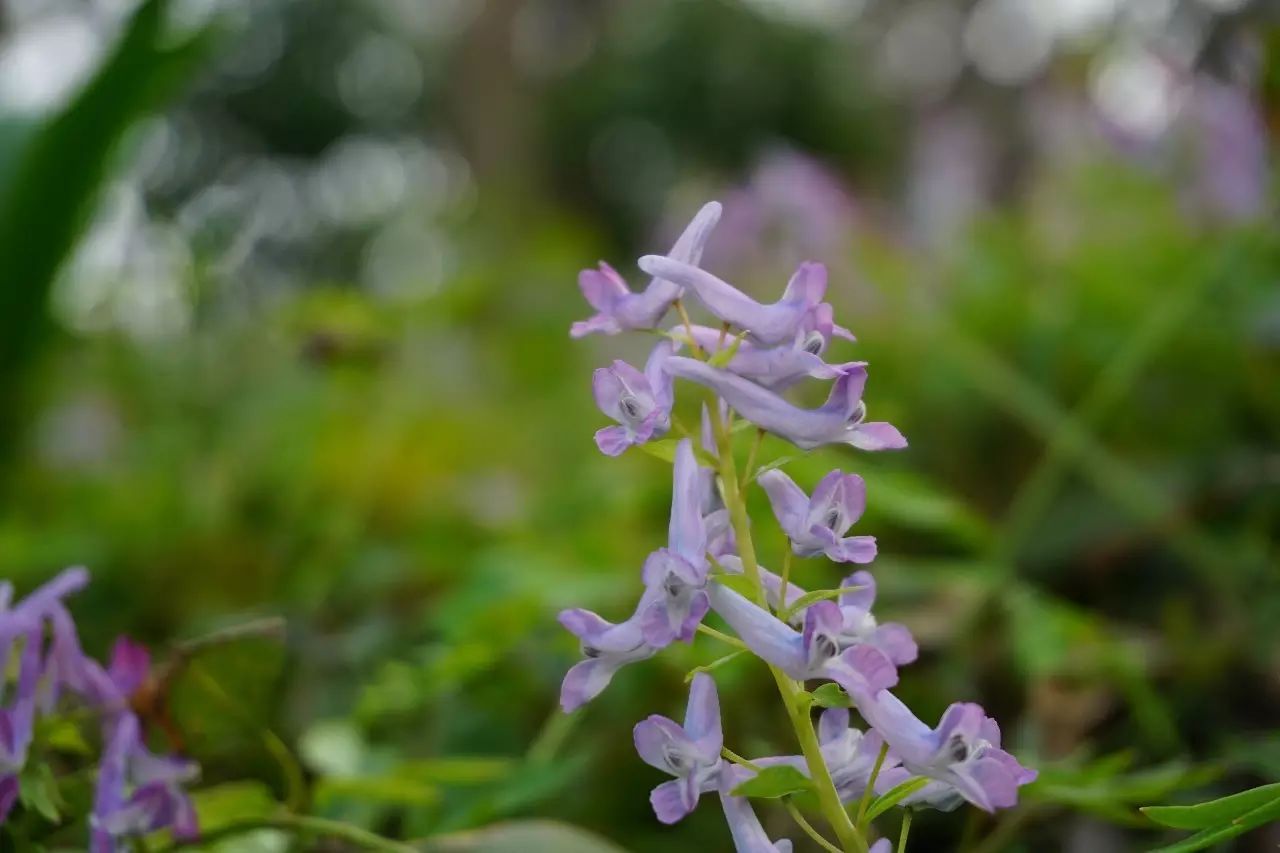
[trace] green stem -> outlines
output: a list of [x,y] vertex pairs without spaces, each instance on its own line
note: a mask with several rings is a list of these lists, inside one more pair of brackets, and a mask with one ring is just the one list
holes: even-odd
[[[823,815],[831,825],[844,850],[867,853],[868,847],[844,808],[821,753],[821,747],[813,727],[808,708],[798,701],[801,691],[800,686],[775,666],[769,665],[814,784]],[[768,606],[752,537],[745,501],[741,492],[732,450],[730,433],[720,418],[717,405],[710,406],[713,429],[716,435],[721,478],[726,506],[729,510],[745,575],[749,580],[757,604],[768,611]]]
[[790,800],[786,798],[784,805],[793,819],[801,828],[806,833],[821,847],[830,853],[842,853],[842,851],[819,833],[807,820],[799,810]]
[[905,853],[907,841],[912,820],[913,812],[910,808],[904,810],[899,840],[897,847],[897,853]]
[[760,772],[761,768],[759,766],[747,759],[722,746],[721,752],[722,756],[733,763],[754,771]]
[[[787,594],[792,563],[792,551],[789,537],[784,537],[784,552],[783,563],[777,609],[779,614],[785,613],[788,609],[787,604]],[[784,622],[787,616],[783,616]]]
[[732,646],[741,651],[747,651],[748,649],[742,641],[736,638],[704,624],[699,624],[697,627],[698,632],[702,633]]
[[869,777],[857,811],[857,817],[856,822],[859,827],[863,826],[866,812],[872,798],[875,782],[886,758],[888,750],[888,744],[884,743],[881,747],[872,771]]
[[347,842],[361,849],[394,853],[419,853],[413,846],[385,838],[356,826],[338,821],[306,815],[282,814],[234,822],[204,833],[199,838],[186,841],[177,841],[164,848],[163,853],[184,849],[204,846],[214,841],[264,829],[280,830],[303,836],[312,835],[336,839]]

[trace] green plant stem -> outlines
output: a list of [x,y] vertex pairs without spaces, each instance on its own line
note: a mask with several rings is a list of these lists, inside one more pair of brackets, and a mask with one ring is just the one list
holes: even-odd
[[698,632],[702,633],[725,643],[743,651],[749,650],[743,642],[736,638],[703,624],[699,624],[697,628]]
[[681,320],[684,326],[689,339],[689,343],[692,354],[699,360],[705,360],[706,356],[694,337],[692,329],[693,324],[681,299],[677,299],[674,303],[677,313]]
[[807,820],[790,799],[784,799],[784,805],[788,812],[800,828],[807,834],[821,847],[830,853],[842,853],[842,851],[819,833]]
[[908,837],[913,815],[913,811],[909,808],[904,810],[899,840],[897,847],[897,853],[905,853]]
[[417,849],[411,845],[385,838],[356,826],[339,821],[305,815],[280,814],[235,822],[204,833],[197,839],[177,841],[164,848],[162,853],[207,845],[212,842],[263,829],[273,829],[304,836],[311,835],[326,837],[348,842],[360,849],[396,853],[418,853]]
[[[844,808],[824,760],[807,706],[798,701],[801,691],[800,686],[775,666],[769,665],[814,784],[823,815],[831,825],[844,850],[867,853],[868,847]],[[741,492],[732,450],[730,430],[720,419],[717,405],[710,406],[713,429],[716,435],[721,479],[725,503],[729,511],[745,575],[749,580],[756,603],[767,610],[767,600],[762,583],[745,502]]]
[[859,828],[863,826],[866,813],[872,798],[875,782],[886,758],[888,750],[888,743],[882,745],[858,806],[856,822]]
[[757,428],[748,456],[744,469],[743,478],[744,483],[750,483],[754,474],[757,456],[765,434],[765,430]]
[[721,752],[722,756],[735,764],[757,772],[761,770],[759,766],[725,747],[722,746]]
[[784,552],[778,602],[778,613],[781,614],[787,610],[787,594],[792,563],[792,553],[791,544],[789,538],[784,537]]

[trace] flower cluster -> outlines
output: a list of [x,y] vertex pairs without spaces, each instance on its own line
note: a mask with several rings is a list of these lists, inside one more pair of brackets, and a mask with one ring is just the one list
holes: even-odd
[[55,714],[66,694],[97,714],[101,722],[104,743],[90,820],[90,850],[94,853],[111,853],[124,848],[122,840],[167,828],[178,838],[193,838],[197,832],[195,809],[182,786],[198,775],[196,764],[176,757],[154,754],[147,746],[131,700],[152,676],[148,650],[125,638],[118,639],[106,668],[84,653],[64,599],[88,584],[88,571],[78,567],[65,570],[15,604],[11,584],[0,581],[0,664],[7,673],[12,655],[18,658],[17,684],[11,698],[4,695],[5,682],[0,685],[0,815],[0,824],[6,820],[19,796],[19,776],[26,763],[38,715]]
[[[836,339],[855,340],[850,332],[834,322],[832,306],[826,302],[827,272],[820,263],[801,263],[777,302],[763,304],[697,265],[721,212],[715,202],[704,205],[667,256],[643,256],[638,267],[653,277],[643,292],[632,292],[616,271],[604,264],[579,276],[584,295],[598,313],[572,327],[572,336],[646,329],[661,336],[642,371],[620,360],[596,371],[592,384],[599,409],[616,423],[595,434],[600,450],[611,457],[662,438],[675,446],[669,540],[643,562],[643,590],[633,614],[616,624],[582,608],[561,612],[560,623],[580,640],[583,657],[564,677],[560,705],[571,712],[601,693],[622,666],[649,658],[674,641],[690,642],[712,610],[737,634],[735,642],[772,667],[786,702],[805,697],[805,682],[834,681],[868,726],[865,731],[850,726],[849,710],[829,707],[819,719],[816,746],[802,755],[726,760],[714,679],[704,670],[693,678],[685,723],[653,715],[635,727],[635,745],[644,761],[675,778],[654,789],[651,801],[658,820],[670,824],[690,813],[702,793],[717,792],[738,851],[790,850],[790,842],[768,840],[748,801],[733,791],[769,766],[786,764],[833,790],[830,821],[851,849],[867,849],[839,803],[889,791],[908,779],[920,779],[898,806],[952,809],[965,800],[986,811],[1014,806],[1018,788],[1037,776],[1001,747],[1000,727],[977,704],[951,704],[935,727],[920,720],[892,693],[900,667],[917,659],[917,646],[905,625],[879,622],[873,614],[876,582],[868,570],[855,571],[835,590],[807,592],[788,580],[791,555],[867,565],[877,556],[874,536],[847,534],[866,508],[866,485],[859,475],[833,470],[807,492],[777,466],[754,472],[738,470],[732,451],[735,418],[807,450],[835,443],[872,451],[904,448],[907,441],[891,423],[869,420],[863,395],[868,375],[865,361],[829,362],[823,358]],[[764,490],[792,551],[781,576],[757,564],[742,491],[754,481]],[[686,380],[711,391],[698,438],[683,433],[672,413],[675,379]],[[804,409],[782,396],[785,390],[808,379],[830,382],[826,404]],[[719,328],[692,323],[683,300],[690,295],[720,322]],[[807,709],[796,723],[802,746],[814,736]],[[661,322],[674,305],[680,321],[665,330]]]

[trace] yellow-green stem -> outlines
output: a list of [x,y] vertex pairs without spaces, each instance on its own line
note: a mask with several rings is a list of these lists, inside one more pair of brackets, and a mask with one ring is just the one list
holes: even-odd
[[913,812],[911,808],[904,809],[899,841],[897,847],[897,853],[905,853],[907,841],[912,820]]
[[858,807],[856,820],[858,827],[863,827],[865,815],[874,791],[874,786],[887,755],[888,749],[888,743],[882,744]]
[[[867,853],[868,847],[844,808],[821,753],[821,748],[810,717],[808,706],[798,702],[802,687],[776,667],[769,665],[814,784],[822,813],[830,824],[844,850],[850,853]],[[716,437],[724,500],[729,511],[745,575],[749,580],[756,603],[768,610],[765,592],[761,579],[744,498],[741,493],[732,451],[731,434],[720,418],[718,407],[713,405],[710,409],[713,427]]]

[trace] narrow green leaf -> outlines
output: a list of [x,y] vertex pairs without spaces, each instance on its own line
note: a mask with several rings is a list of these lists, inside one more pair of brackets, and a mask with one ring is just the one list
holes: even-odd
[[837,598],[847,592],[855,591],[861,588],[858,584],[834,589],[827,589],[808,592],[798,598],[779,615],[785,621],[791,616],[820,601]]
[[824,708],[847,708],[852,707],[852,701],[840,686],[833,682],[828,682],[815,689],[812,693],[813,703]]
[[812,786],[809,778],[795,768],[788,765],[781,765],[766,768],[750,779],[736,787],[731,793],[735,796],[762,798],[776,798],[809,790]]
[[1189,853],[1207,848],[1227,839],[1232,838],[1252,829],[1280,819],[1280,796],[1233,819],[1226,825],[1203,830],[1190,837],[1172,845],[1157,849],[1152,853]]
[[57,781],[54,777],[51,768],[46,763],[31,764],[23,773],[20,788],[20,797],[24,806],[37,812],[50,823],[58,823],[66,804],[59,793]]
[[655,441],[652,441],[637,445],[641,450],[656,458],[670,463],[674,462],[675,455],[678,439],[672,438],[667,438]]
[[1280,798],[1280,782],[1258,787],[1214,800],[1190,806],[1148,806],[1140,809],[1149,819],[1164,826],[1188,830],[1197,830],[1220,826],[1254,809]]
[[715,352],[708,361],[711,366],[725,368],[737,353],[747,331],[744,331],[735,336],[728,346]]
[[872,801],[867,811],[866,820],[871,821],[906,798],[924,788],[931,781],[925,777],[915,777],[904,781]]

